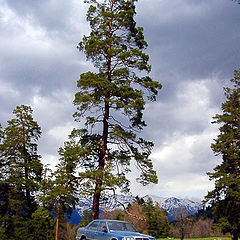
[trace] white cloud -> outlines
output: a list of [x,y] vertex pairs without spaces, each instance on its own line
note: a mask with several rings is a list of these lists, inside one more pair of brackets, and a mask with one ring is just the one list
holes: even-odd
[[66,113],[73,111],[72,104],[73,98],[72,94],[64,90],[57,90],[50,96],[33,95],[32,102],[31,104],[34,110],[35,114],[35,115],[40,117],[44,120],[47,125],[52,127],[55,126],[64,119],[68,119],[72,117],[70,116],[66,116]]
[[[34,22],[33,16],[27,15],[27,17],[22,17],[18,15],[11,9],[4,4],[2,5],[1,6],[1,11],[0,9],[1,16],[0,20],[1,26],[5,30],[5,34],[2,36],[8,36],[6,35],[15,33],[15,37],[22,39],[24,35],[24,39],[21,40],[27,40],[25,39],[32,40],[37,40],[47,38],[46,31]],[[17,39],[12,39],[15,40]]]
[[[176,100],[177,101],[176,108],[174,108],[174,116],[180,120],[178,121],[200,121],[199,116],[203,121],[207,116],[208,118],[209,110],[209,97],[210,91],[207,86],[209,80],[205,81],[201,80],[199,81],[191,82],[189,83],[183,82],[179,87]],[[202,113],[204,114],[200,114],[200,112]]]
[[[72,116],[74,109],[72,104],[73,96],[69,92],[62,90],[57,90],[50,96],[42,96],[37,94],[37,90],[32,99],[31,105],[33,109],[34,118],[42,128],[42,135],[39,141],[39,151],[43,156],[43,162],[50,162],[52,159],[54,166],[58,157],[58,151],[59,147],[63,146],[64,141],[66,141],[73,128],[80,125],[75,122]],[[55,156],[55,158],[51,157],[48,156]],[[47,161],[45,158],[46,155]]]
[[11,84],[0,80],[0,95],[10,97],[16,97],[20,95],[19,91],[12,86],[11,85]]
[[[142,1],[142,2],[137,4],[137,5],[140,9],[147,8],[147,12],[145,10],[143,14],[150,12],[155,13],[157,7],[159,9],[158,13],[156,17],[158,18],[158,22],[163,23],[163,22],[167,23],[170,21],[178,21],[183,19],[181,18],[184,18],[189,19],[187,18],[195,19],[200,17],[204,17],[206,15],[206,11],[209,10],[209,4],[203,1],[193,1],[189,0],[185,1],[179,0],[171,1],[171,2],[167,0],[154,0],[154,4],[149,4],[148,1]],[[171,11],[168,10],[171,9]]]
[[58,157],[56,155],[46,154],[42,154],[42,163],[45,165],[49,165],[49,168],[53,170],[55,169],[55,167],[58,163]]
[[202,199],[207,193],[207,192],[213,188],[213,183],[209,181],[206,172],[211,171],[219,161],[219,158],[214,157],[211,151],[210,146],[212,139],[216,136],[216,132],[212,131],[209,129],[198,135],[174,135],[170,138],[152,153],[151,157],[153,161],[155,170],[156,169],[159,180],[158,184],[146,187],[142,187],[138,184],[135,183],[136,173],[134,170],[131,174],[132,190],[133,194],[146,195],[154,192],[159,195],[164,195],[167,193],[168,197],[173,196],[179,197],[179,196],[183,197],[188,196],[189,198],[194,197]]
[[65,125],[61,126],[57,126],[50,129],[47,134],[49,135],[47,136],[54,138],[56,142],[58,142],[60,144],[64,144],[62,143],[68,139],[68,136],[71,132],[74,127],[73,123],[71,122],[67,122]]
[[[217,79],[204,79],[192,82],[190,81],[180,83],[175,98],[168,102],[154,104],[154,109],[152,108],[150,114],[154,113],[149,121],[153,121],[152,132],[154,135],[154,139],[161,139],[157,133],[166,134],[164,140],[157,142],[156,147],[151,155],[159,180],[158,184],[143,188],[136,184],[134,179],[137,176],[134,170],[131,174],[132,188],[133,192],[142,195],[149,194],[156,191],[159,195],[167,193],[171,196],[180,196],[185,197],[186,195],[202,198],[206,195],[208,191],[212,189],[213,185],[208,179],[206,172],[211,171],[220,160],[213,155],[210,146],[216,136],[218,131],[217,126],[211,125],[211,119],[219,109],[211,106],[211,92],[208,87],[210,82]],[[161,122],[167,125],[175,123],[174,128],[165,128],[161,126]]]

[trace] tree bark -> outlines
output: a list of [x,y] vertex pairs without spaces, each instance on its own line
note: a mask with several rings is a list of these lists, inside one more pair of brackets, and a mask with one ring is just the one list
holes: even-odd
[[181,240],[185,239],[184,238],[184,231],[185,230],[181,229]]
[[238,240],[238,233],[233,233],[232,240]]
[[99,208],[100,198],[100,194],[101,194],[97,189],[101,187],[101,183],[96,183],[95,191],[93,200],[92,213],[92,220],[98,219],[99,215]]
[[108,124],[109,114],[109,104],[107,101],[105,104],[105,114],[103,124],[103,131],[102,146],[100,151],[99,160],[99,164],[98,168],[99,174],[98,178],[96,179],[96,183],[93,201],[92,214],[92,220],[97,219],[99,216],[99,211],[100,197],[102,189],[102,175],[104,170],[105,164],[105,158],[107,147],[108,130],[109,126]]
[[59,238],[59,228],[60,214],[60,202],[58,203],[57,214],[56,229],[56,233],[55,240],[58,240]]
[[26,198],[28,210],[28,216],[31,217],[32,211],[31,207],[32,207],[31,197],[30,188],[28,184],[29,184],[28,179],[29,181],[29,169],[28,165],[30,161],[30,155],[27,150],[25,146],[25,144],[24,143],[23,148],[22,152],[23,150],[24,160],[24,173],[25,181],[24,186],[25,184]]

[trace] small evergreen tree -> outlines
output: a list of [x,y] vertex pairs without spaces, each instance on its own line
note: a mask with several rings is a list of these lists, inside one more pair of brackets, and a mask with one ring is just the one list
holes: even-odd
[[84,210],[83,213],[81,221],[79,226],[82,227],[86,227],[91,221],[91,211],[89,210]]
[[52,173],[50,177],[46,177],[42,182],[41,186],[41,190],[42,194],[40,198],[43,208],[48,210],[52,214],[56,216],[55,237],[56,240],[63,239],[63,228],[69,225],[64,224],[66,223],[66,218],[71,217],[72,211],[75,206],[77,199],[77,179],[75,175],[76,169],[76,149],[74,146],[71,140],[64,143],[64,147],[59,149],[60,161],[56,167],[56,171]]
[[168,219],[166,210],[161,209],[158,204],[154,204],[151,198],[150,200],[150,197],[144,205],[143,211],[144,211],[147,224],[148,234],[157,238],[164,238],[169,237],[170,233],[170,227]]
[[55,222],[56,222],[53,216],[49,211],[49,210],[41,206],[38,206],[38,208],[32,215],[31,223],[31,227],[33,230],[32,234],[31,235],[31,239],[29,236],[28,239],[39,240],[53,240],[55,236]]
[[213,214],[215,219],[221,226],[224,232],[230,232],[232,235],[234,240],[237,240],[240,232],[240,71],[235,69],[235,76],[231,81],[233,84],[233,88],[224,88],[227,100],[222,105],[223,114],[218,114],[214,117],[215,121],[213,122],[221,125],[219,129],[220,133],[215,141],[211,146],[214,153],[222,156],[222,162],[215,168],[213,173],[208,173],[210,180],[215,180],[215,187],[213,191],[209,192],[205,199],[213,204]]
[[156,173],[153,169],[152,161],[149,157],[154,143],[145,140],[137,136],[137,133],[147,125],[143,119],[143,113],[146,98],[151,101],[154,101],[159,89],[161,89],[161,84],[153,80],[148,76],[136,75],[143,71],[150,73],[151,67],[148,63],[149,57],[144,51],[147,45],[143,35],[143,28],[137,27],[134,20],[136,0],[89,0],[84,2],[91,3],[87,15],[87,20],[90,22],[91,32],[89,36],[85,36],[79,44],[78,48],[86,54],[87,60],[91,60],[93,64],[99,71],[82,73],[78,82],[79,92],[76,93],[74,103],[77,107],[77,111],[74,115],[76,121],[81,121],[85,116],[85,126],[81,129],[73,131],[72,136],[74,135],[80,147],[78,164],[83,170],[80,176],[83,180],[80,186],[85,187],[86,193],[93,194],[92,220],[98,218],[101,195],[104,190],[118,188],[128,190],[128,182],[126,175],[130,170],[129,166],[132,159],[136,160],[136,166],[140,169],[141,173],[138,181],[145,185],[149,183],[157,183],[157,178]]

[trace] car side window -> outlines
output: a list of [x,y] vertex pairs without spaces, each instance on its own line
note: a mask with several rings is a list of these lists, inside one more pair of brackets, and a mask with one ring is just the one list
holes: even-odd
[[122,222],[110,222],[109,224],[109,228],[113,230],[122,231],[124,231],[124,226]]
[[107,227],[105,222],[100,222],[98,226],[98,230],[96,231],[103,232],[107,232]]
[[94,222],[87,227],[87,229],[92,231],[96,231],[97,227],[99,222],[97,221]]

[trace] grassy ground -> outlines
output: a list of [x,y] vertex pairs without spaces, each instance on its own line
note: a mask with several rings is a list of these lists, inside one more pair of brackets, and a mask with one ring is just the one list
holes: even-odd
[[[231,238],[227,237],[211,237],[207,238],[197,238],[189,239],[191,238],[186,238],[186,240],[221,240],[219,239],[224,240],[231,240]],[[179,240],[181,239],[177,239],[171,238],[172,239],[167,238],[169,239],[156,239],[159,240]]]

